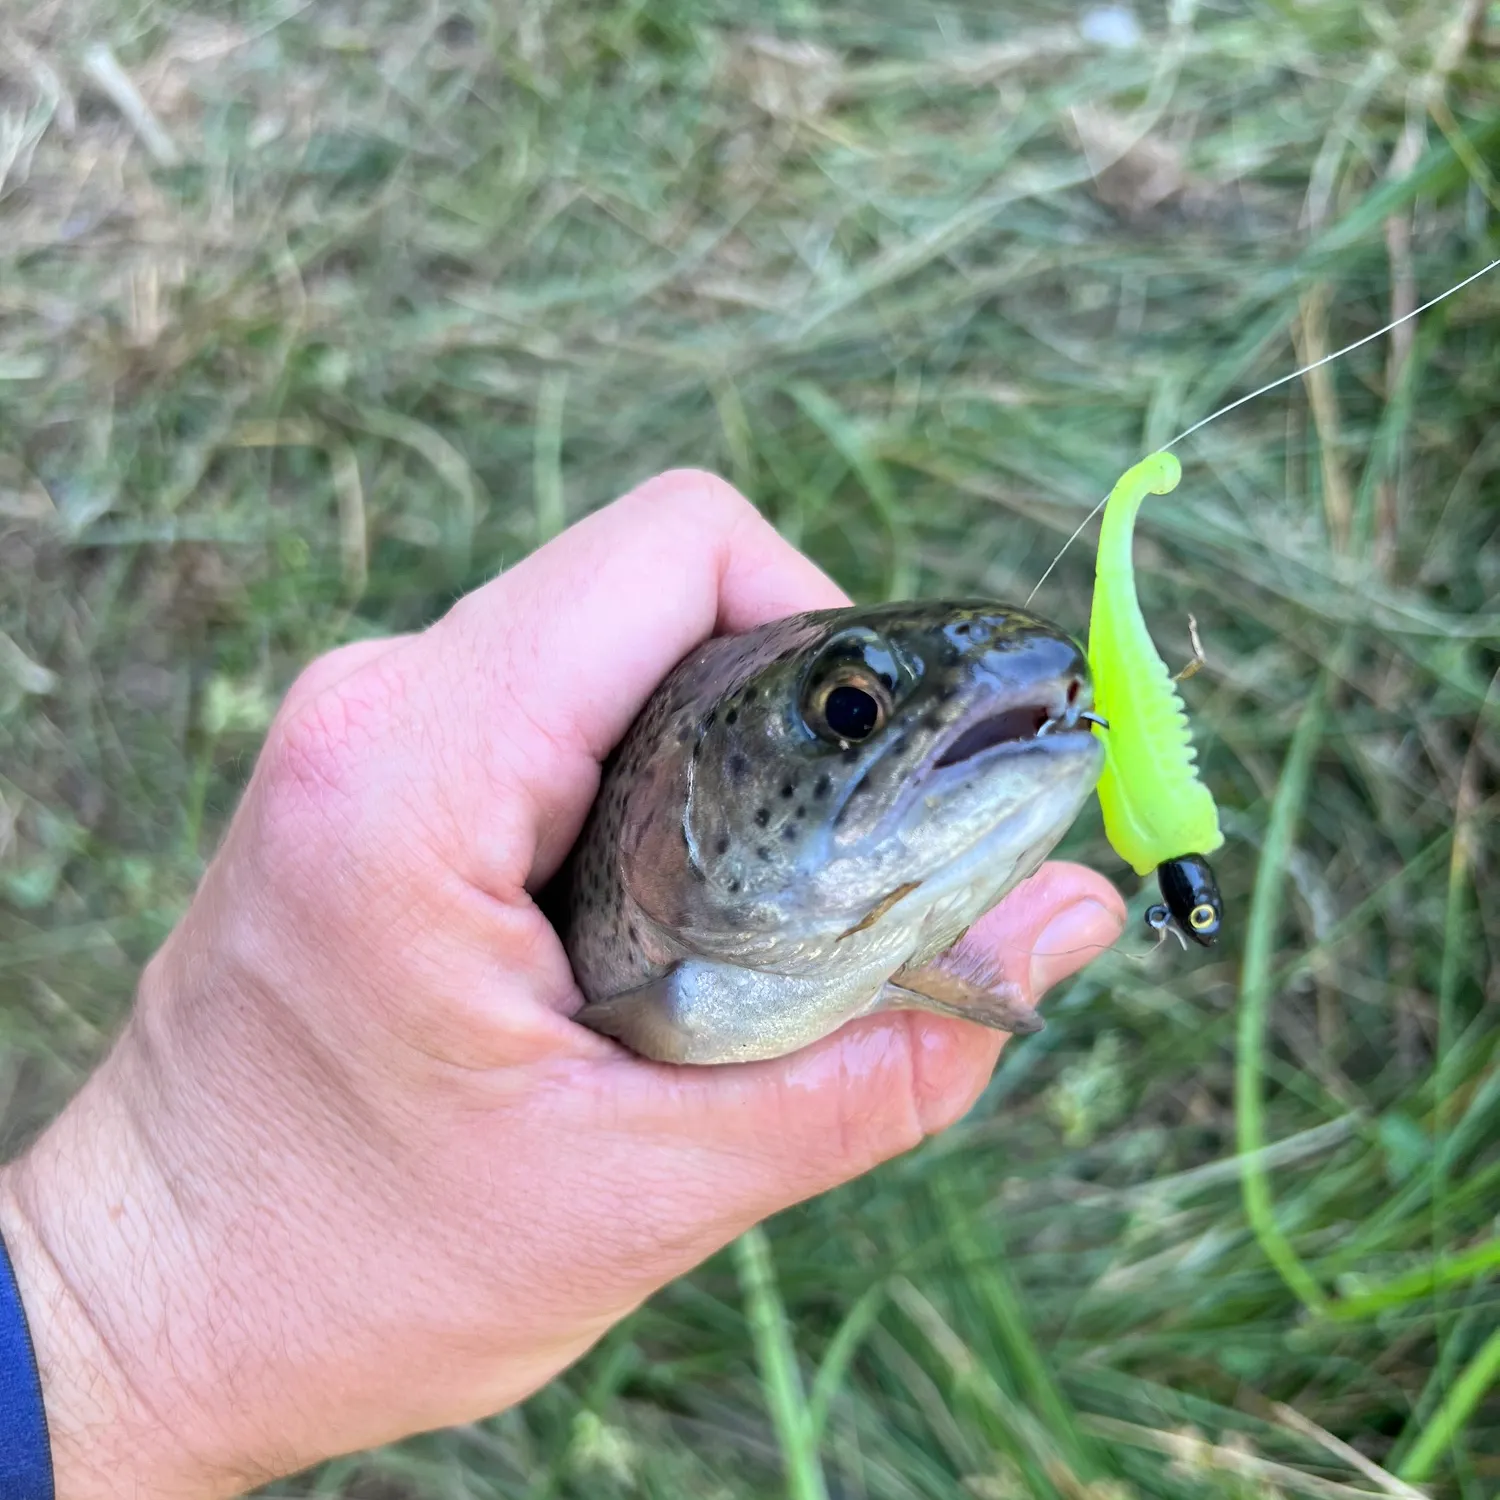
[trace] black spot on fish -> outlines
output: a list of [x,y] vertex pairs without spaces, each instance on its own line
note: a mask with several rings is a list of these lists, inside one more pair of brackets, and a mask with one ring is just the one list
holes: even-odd
[[781,786],[780,794],[784,799],[789,799],[794,795],[795,789],[795,782],[788,781]]
[[805,805],[798,805],[794,813],[795,818],[800,820],[804,818],[807,810]]
[[737,779],[741,778],[749,771],[750,764],[747,756],[740,752],[732,752],[728,758],[727,763],[727,768],[732,778]]
[[794,842],[797,836],[797,830],[789,824],[784,826],[781,832],[781,837],[784,841],[789,843]]
[[638,930],[633,923],[627,925],[627,932],[629,939],[632,943],[637,943],[639,940]]
[[731,708],[726,713],[724,717],[724,721],[726,725],[734,725],[737,721],[738,717],[738,713],[737,709]]
[[899,755],[905,752],[908,746],[909,742],[908,736],[903,734],[894,741],[892,748],[894,754]]
[[741,889],[741,882],[737,879],[729,881],[728,889],[731,894],[737,894]]
[[921,721],[921,727],[930,732],[937,732],[941,730],[944,722],[942,716],[934,712],[928,712]]
[[769,807],[761,807],[756,810],[755,819],[757,825],[764,827],[768,825],[771,816]]
[[747,705],[755,701],[757,696],[757,689],[752,686],[745,689],[742,695],[742,701]]
[[768,862],[771,858],[771,852],[769,848],[765,846],[759,846],[756,851],[757,856],[760,860]]
[[726,854],[730,846],[730,839],[726,836],[721,835],[716,841],[715,846],[716,853],[720,855]]
[[818,777],[813,789],[814,797],[820,799],[827,796],[831,788],[831,778],[825,773]]

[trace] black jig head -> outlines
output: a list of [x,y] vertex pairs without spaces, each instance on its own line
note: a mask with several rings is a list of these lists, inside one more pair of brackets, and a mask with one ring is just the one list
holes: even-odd
[[1223,916],[1222,900],[1213,871],[1204,856],[1192,854],[1163,862],[1156,871],[1163,902],[1149,907],[1144,917],[1149,927],[1159,933],[1169,929],[1206,947],[1213,945],[1219,933]]

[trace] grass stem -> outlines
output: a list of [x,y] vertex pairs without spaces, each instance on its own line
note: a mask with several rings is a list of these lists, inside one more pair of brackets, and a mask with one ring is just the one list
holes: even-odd
[[734,1243],[737,1268],[760,1369],[761,1383],[783,1458],[789,1500],[828,1500],[828,1492],[820,1461],[814,1420],[804,1390],[786,1309],[777,1287],[772,1252],[764,1229],[755,1225]]
[[1263,1149],[1266,1143],[1263,1094],[1266,1040],[1272,994],[1271,973],[1286,867],[1293,850],[1296,827],[1310,779],[1312,763],[1323,734],[1326,701],[1332,670],[1323,670],[1299,718],[1274,795],[1247,920],[1240,989],[1235,1088],[1236,1132],[1245,1212],[1260,1247],[1295,1295],[1315,1314],[1326,1310],[1327,1299],[1277,1223]]
[[1500,1376],[1500,1329],[1496,1329],[1489,1337],[1452,1386],[1399,1469],[1398,1477],[1412,1483],[1421,1483],[1427,1479],[1440,1458],[1464,1427],[1485,1394]]

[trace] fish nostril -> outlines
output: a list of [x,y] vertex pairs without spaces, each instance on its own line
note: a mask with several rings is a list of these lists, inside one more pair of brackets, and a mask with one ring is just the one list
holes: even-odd
[[1070,681],[1067,691],[1066,698],[1067,702],[1070,706],[1076,703],[1081,689],[1081,683],[1079,679],[1075,678]]

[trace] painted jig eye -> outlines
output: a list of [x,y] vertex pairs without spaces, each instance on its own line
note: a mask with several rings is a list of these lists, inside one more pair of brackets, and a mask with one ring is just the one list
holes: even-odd
[[1179,929],[1203,946],[1213,946],[1219,934],[1223,918],[1223,904],[1213,872],[1206,859],[1201,855],[1189,854],[1164,862],[1157,869],[1158,881],[1163,899]]

